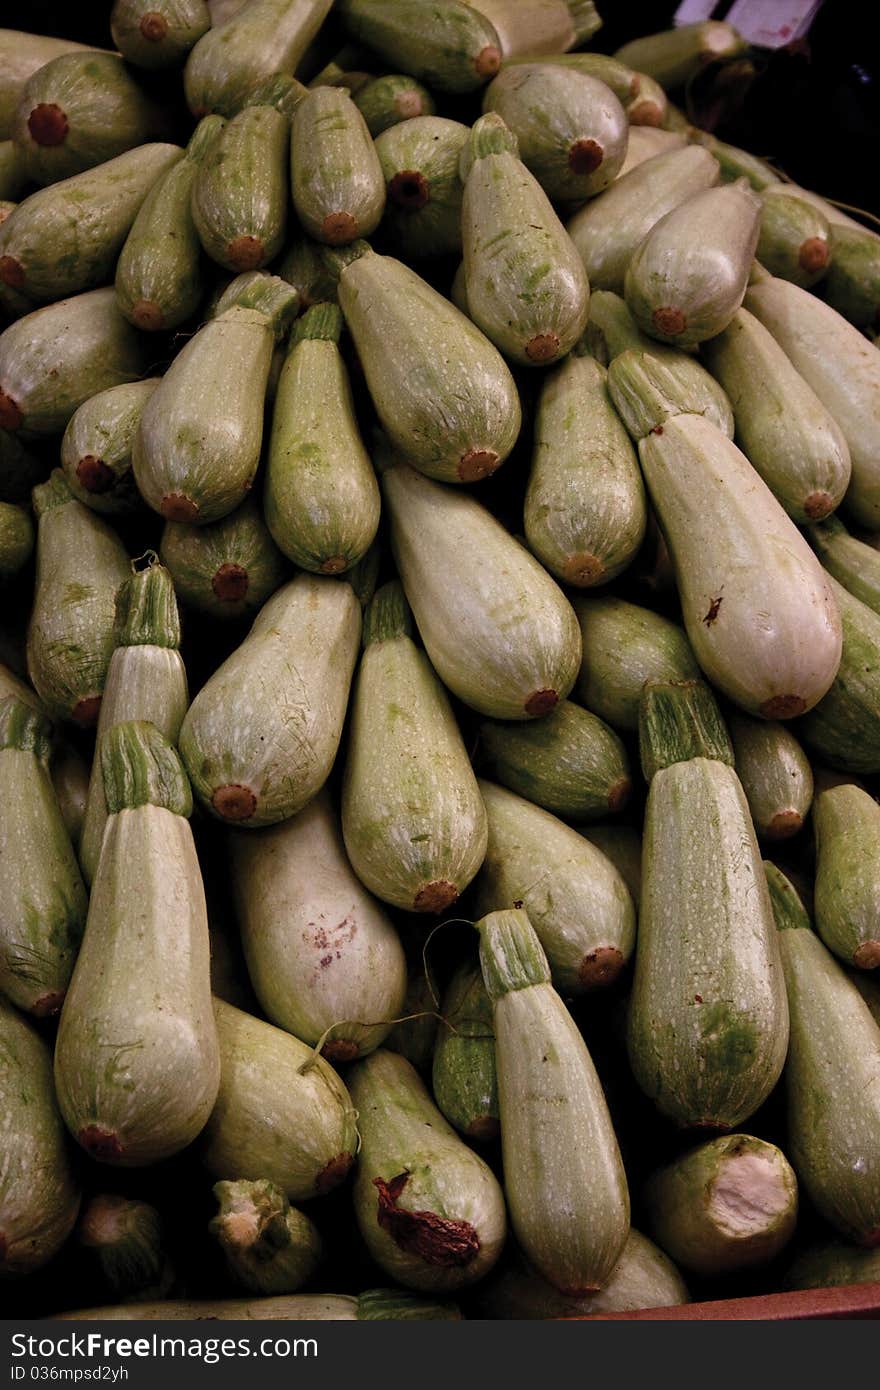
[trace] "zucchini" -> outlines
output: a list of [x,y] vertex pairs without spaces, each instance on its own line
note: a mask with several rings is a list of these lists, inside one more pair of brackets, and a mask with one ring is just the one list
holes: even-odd
[[608,392],[619,416],[634,441],[638,444],[650,433],[661,433],[664,424],[682,414],[700,415],[728,438],[729,405],[725,399],[720,409],[714,395],[702,392],[703,381],[695,381],[694,364],[683,354],[672,348],[675,358],[665,359],[650,348],[645,351],[628,348],[610,361],[607,377]]
[[128,556],[115,530],[72,496],[61,469],[54,469],[49,480],[34,489],[34,509],[38,519],[36,587],[27,633],[27,659],[29,679],[54,718],[65,718],[86,728],[96,724],[112,652],[116,591],[130,572]]
[[364,650],[353,694],[349,738],[342,794],[342,830],[351,864],[361,881],[381,899],[404,910],[439,914],[452,906],[476,874],[485,855],[487,835],[486,813],[468,755],[446,694],[427,657],[413,644],[411,614],[399,583],[381,586],[365,612]]
[[426,88],[409,76],[397,74],[390,74],[368,81],[351,96],[364,119],[370,134],[374,140],[383,132],[400,122],[423,116],[433,116],[436,109],[432,96]]
[[789,1023],[778,944],[758,846],[744,793],[725,750],[706,748],[705,734],[714,728],[723,740],[724,732],[711,692],[700,682],[648,685],[640,708],[640,737],[646,774],[652,770],[645,816],[639,942],[626,1028],[630,1065],[639,1085],[661,1112],[681,1127],[733,1130],[758,1109],[778,1080],[785,1060]]
[[720,173],[718,163],[707,151],[693,145],[661,152],[615,180],[602,196],[577,210],[567,224],[569,234],[584,264],[592,288],[623,293],[626,272],[630,261],[649,232],[664,216],[696,193],[717,185]]
[[115,1320],[138,1319],[154,1321],[226,1320],[293,1321],[412,1320],[438,1319],[461,1320],[461,1314],[454,1304],[419,1299],[399,1289],[368,1290],[358,1295],[344,1294],[300,1294],[248,1299],[173,1300],[128,1306],[119,1304],[54,1314],[56,1320]]
[[734,751],[736,771],[744,790],[758,838],[770,841],[785,840],[798,833],[807,817],[813,800],[813,776],[809,761],[790,728],[781,722],[756,720],[732,711],[728,720]]
[[67,1151],[66,1136],[54,1095],[51,1053],[48,1044],[13,1007],[0,997],[0,1105],[3,1160],[0,1166],[0,1274],[5,1278],[25,1276],[47,1264],[61,1248],[75,1224],[81,1195]]
[[520,158],[551,200],[575,204],[596,196],[615,179],[624,162],[628,136],[627,116],[618,98],[604,82],[575,69],[539,62],[505,67],[485,90],[482,111],[499,116],[517,138]]
[[880,1282],[880,1249],[865,1249],[840,1241],[830,1240],[810,1246],[797,1257],[786,1273],[783,1286],[785,1290],[823,1288]]
[[332,579],[301,575],[280,588],[261,609],[246,639],[206,682],[187,711],[180,733],[180,749],[198,799],[218,819],[252,826],[268,825],[295,814],[318,792],[329,774],[339,745],[361,628],[360,606],[349,584]]
[[56,1014],[61,1007],[76,958],[86,919],[87,895],[48,772],[50,741],[48,720],[12,693],[0,701],[0,782],[5,810],[0,840],[0,990],[14,1005],[38,1018]]
[[107,818],[101,751],[113,726],[128,720],[149,720],[172,747],[176,745],[180,727],[189,702],[187,678],[180,652],[180,627],[171,574],[150,553],[145,567],[130,574],[117,591],[114,636],[115,649],[110,660],[98,722],[95,749],[79,853],[85,881],[91,884],[97,871]]
[[86,808],[90,775],[90,765],[75,747],[65,740],[55,744],[50,763],[50,774],[59,809],[72,846],[78,852]]
[[624,284],[625,299],[639,326],[652,337],[688,349],[724,330],[743,301],[760,229],[761,200],[744,180],[694,193],[655,223],[628,262]]
[[823,286],[823,296],[830,305],[858,328],[871,332],[876,331],[880,317],[880,237],[866,229],[832,224],[830,228],[831,260]]
[[251,494],[240,506],[217,522],[202,526],[170,521],[165,523],[159,551],[162,562],[171,573],[177,595],[183,605],[205,615],[223,620],[253,617],[288,576],[289,568],[273,541],[264,520],[258,501]]
[[880,526],[880,353],[852,324],[809,292],[778,278],[770,278],[749,287],[744,306],[768,329],[839,426],[850,450],[852,477],[844,505],[856,521],[873,530]]
[[287,251],[278,264],[276,273],[298,292],[300,306],[303,312],[315,304],[334,301],[336,297],[336,280],[324,265],[320,245],[301,235],[292,240]]
[[191,197],[191,216],[203,248],[213,261],[236,274],[261,269],[278,254],[284,246],[289,198],[287,168],[290,132],[289,118],[267,103],[247,106],[224,125],[202,160],[198,162]]
[[521,413],[516,385],[500,353],[467,317],[399,260],[373,253],[361,242],[348,253],[356,257],[339,274],[338,296],[379,420],[393,443],[410,464],[429,476],[451,482],[474,482],[494,471],[507,457],[519,436]]
[[0,581],[18,573],[30,559],[34,545],[34,528],[29,514],[21,507],[10,503],[0,502]]
[[382,227],[393,248],[409,261],[461,252],[461,213],[463,189],[458,170],[461,152],[469,137],[469,128],[458,121],[427,114],[399,123],[377,137],[376,148],[386,185],[386,201]]
[[544,1278],[563,1293],[577,1295],[601,1289],[608,1281],[622,1254],[629,1230],[630,1205],[625,1173],[603,1091],[585,1043],[563,1001],[551,984],[548,963],[525,910],[492,912],[477,922],[483,979],[493,1006],[505,1187],[512,1229],[526,1256]]
[[61,435],[76,409],[88,398],[112,386],[136,380],[145,374],[147,351],[141,338],[119,313],[113,289],[104,287],[27,312],[0,334],[0,427],[14,431],[21,429],[25,436]]
[[840,504],[849,485],[851,474],[850,452],[839,425],[795,367],[763,323],[746,309],[739,309],[726,329],[704,346],[701,358],[723,387],[734,410],[737,444],[789,515],[799,523],[822,520]]
[[[636,125],[630,124],[626,158],[615,180],[615,184],[640,165],[661,154],[686,147],[687,143],[686,137],[681,133],[665,131],[652,125]],[[622,280],[618,288],[622,289]]]
[[880,979],[876,976],[856,968],[847,971],[848,976],[855,985],[867,1005],[874,1020],[880,1028]]
[[760,232],[755,255],[762,266],[771,274],[783,278],[804,288],[813,288],[829,270],[832,254],[828,221],[819,209],[794,197],[784,196],[785,185],[772,185],[762,198]]
[[808,527],[806,534],[826,570],[851,594],[876,612],[880,613],[880,556],[872,541],[866,543],[851,536],[837,515],[825,517],[820,523]]
[[91,47],[68,39],[4,28],[0,30],[0,139],[5,140],[11,135],[14,112],[21,93],[29,77],[57,56],[66,53],[80,53],[95,51]]
[[622,810],[628,803],[632,788],[628,757],[622,741],[602,720],[570,701],[562,700],[543,718],[525,723],[482,722],[479,732],[480,762],[494,781],[554,815],[577,822],[591,821]]
[[192,48],[184,70],[184,93],[191,112],[198,118],[212,112],[233,117],[253,88],[278,73],[294,73],[332,6],[332,0],[252,0],[229,15],[220,17]]
[[401,1057],[382,1048],[354,1065],[348,1074],[352,1100],[357,1109],[361,1143],[353,1192],[356,1222],[372,1258],[386,1274],[405,1287],[432,1293],[449,1292],[475,1283],[491,1269],[501,1252],[506,1232],[505,1197],[489,1166],[460,1139],[442,1116],[413,1067]]
[[574,601],[582,636],[583,657],[576,692],[580,702],[615,729],[632,733],[638,729],[640,696],[646,681],[679,681],[698,678],[699,668],[686,636],[678,625],[650,610],[613,596],[580,596]]
[[309,1217],[290,1205],[284,1193],[271,1182],[242,1180],[216,1183],[213,1190],[221,1210],[209,1222],[209,1229],[222,1249],[227,1273],[236,1286],[260,1295],[291,1294],[311,1280],[322,1258],[323,1245],[319,1232]]
[[721,21],[706,20],[692,23],[687,23],[633,39],[617,50],[614,55],[618,61],[627,63],[640,72],[648,73],[666,89],[682,87],[710,62],[737,56],[746,50],[746,41],[732,25]]
[[407,986],[399,1021],[394,1024],[386,1041],[386,1047],[402,1056],[419,1071],[426,1073],[431,1066],[439,1022],[438,1014],[439,996],[425,960],[428,932],[416,929],[408,931],[405,939],[409,966]]
[[679,1265],[705,1277],[715,1277],[769,1264],[785,1248],[794,1233],[798,1209],[797,1178],[783,1152],[773,1144],[746,1134],[725,1135],[690,1150],[650,1176],[643,1195],[653,1238]]
[[127,61],[138,67],[150,70],[181,67],[191,48],[211,27],[211,15],[205,0],[114,0],[109,22],[113,42]]
[[748,712],[770,719],[788,719],[816,706],[832,685],[841,659],[841,619],[830,581],[799,531],[745,457],[712,423],[696,415],[681,415],[664,423],[661,433],[648,434],[639,444],[639,455],[648,488],[667,542],[675,571],[688,638],[704,672],[722,692]]
[[201,247],[191,213],[191,195],[198,171],[223,129],[223,118],[209,115],[198,124],[186,148],[185,157],[156,182],[144,201],[121,250],[116,269],[115,286],[118,307],[127,320],[142,331],[153,332],[176,328],[194,313],[201,299],[204,287]]
[[141,414],[131,459],[135,480],[145,502],[168,520],[202,524],[220,519],[239,506],[252,486],[260,460],[264,404],[273,350],[296,306],[296,292],[285,282],[266,273],[238,276],[219,302],[217,316],[207,321],[179,352]]
[[532,63],[539,60],[543,63],[570,69],[602,81],[626,108],[638,96],[640,88],[640,75],[627,65],[604,53],[588,51],[566,52],[559,50],[548,50],[545,54],[535,48],[513,55],[505,54],[503,66],[508,67]]
[[311,90],[294,114],[291,135],[291,188],[294,207],[304,232],[327,245],[343,245],[372,234],[380,223],[385,203],[385,184],[378,156],[365,120],[345,88],[323,87]]
[[491,22],[469,3],[458,0],[396,0],[392,7],[383,0],[338,0],[335,8],[351,38],[375,52],[392,71],[403,71],[423,80],[432,88],[445,92],[462,93],[472,91],[481,86],[498,71],[502,60],[501,41]]
[[131,721],[113,726],[99,749],[109,815],[90,901],[85,935],[61,1015],[55,1053],[55,1082],[62,1115],[81,1147],[96,1161],[129,1167],[153,1164],[185,1148],[203,1129],[217,1096],[220,1068],[217,1034],[211,1011],[208,922],[201,874],[188,818],[192,807],[190,788],[176,753],[152,723]]
[[534,0],[525,7],[517,0],[479,0],[475,7],[491,21],[499,37],[505,62],[521,54],[559,53],[586,43],[602,25],[593,0]]
[[68,486],[76,499],[99,514],[114,516],[137,511],[142,505],[131,471],[131,457],[134,438],[143,409],[159,382],[159,377],[150,378],[107,388],[82,403],[70,418],[61,443],[61,463]]
[[508,358],[522,365],[544,366],[567,354],[584,332],[589,309],[589,284],[581,261],[542,187],[517,156],[517,140],[498,115],[490,112],[476,122],[460,159],[464,185],[462,209],[462,241],[466,295],[470,317]]
[[798,722],[797,730],[810,749],[833,768],[851,773],[871,773],[880,771],[880,615],[846,590],[829,575],[828,582],[840,613],[843,632],[843,648],[840,664],[829,691],[815,707]]
[[854,785],[842,785],[819,791],[812,810],[816,850],[814,905],[816,928],[826,947],[846,964],[873,970],[880,964],[880,808],[871,795]]
[[468,1140],[481,1142],[496,1139],[500,1132],[492,1009],[478,965],[462,963],[453,975],[442,1003],[442,1020],[435,1042],[432,1065],[432,1089],[436,1103],[446,1120]]
[[880,1244],[880,1153],[875,1142],[880,1120],[880,1030],[855,986],[812,931],[806,911],[793,887],[775,865],[766,864],[766,873],[773,901],[791,1014],[791,1037],[785,1069],[788,1150],[800,1183],[821,1215],[846,1239],[870,1247]]
[[323,1040],[322,1053],[332,1062],[344,1062],[365,1054],[384,1042],[394,1018],[402,1014],[407,978],[405,957],[397,932],[382,908],[366,892],[346,859],[336,810],[323,790],[294,816],[279,825],[248,834],[231,830],[227,842],[239,928],[250,980],[267,1018],[313,1047]]
[[640,832],[630,826],[612,823],[589,826],[579,832],[597,847],[611,862],[621,875],[628,888],[637,912],[640,905],[642,872],[641,868],[642,844]]
[[559,588],[535,559],[472,497],[432,482],[401,462],[386,470],[381,480],[391,523],[392,548],[403,585],[429,659],[448,690],[480,713],[493,718],[520,719],[542,716],[570,693],[579,667],[582,647],[575,613]]
[[174,1281],[174,1272],[165,1253],[161,1218],[156,1208],[145,1202],[129,1199],[121,1195],[101,1193],[91,1198],[82,1209],[76,1232],[77,1245],[88,1252],[88,1263],[96,1272],[103,1286],[121,1302],[134,1304],[166,1296]]
[[[685,123],[680,130],[688,140],[709,150],[719,162],[722,180],[727,183],[744,176],[756,192],[762,193],[775,189],[787,193],[791,191],[793,186],[787,183],[783,184],[779,176],[766,161],[735,146],[719,140],[708,132]],[[823,200],[816,198],[816,204],[822,204]],[[824,204],[825,209],[830,205]]]
[[362,558],[375,538],[380,516],[380,493],[374,470],[359,433],[347,370],[338,346],[343,324],[341,310],[331,303],[310,307],[294,326],[274,401],[263,502],[266,523],[278,548],[299,567],[315,573],[336,574],[349,570]]
[[548,959],[554,985],[567,996],[610,985],[625,967],[635,945],[635,913],[629,891],[615,866],[589,841],[544,810],[505,790],[481,779],[480,788],[488,814],[489,836],[485,861],[477,879],[475,911],[481,915],[522,905]]

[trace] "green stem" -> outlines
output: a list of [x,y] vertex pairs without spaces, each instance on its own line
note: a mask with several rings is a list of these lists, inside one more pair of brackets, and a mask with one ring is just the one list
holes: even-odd
[[401,583],[395,580],[385,584],[377,590],[364,615],[363,642],[364,649],[373,643],[413,636],[412,616]]
[[134,572],[119,588],[116,599],[115,638],[116,646],[133,646],[150,645],[177,650],[180,645],[180,624],[175,593],[170,573],[158,560],[154,552],[149,552],[147,567]]
[[713,759],[734,766],[733,747],[715,698],[707,684],[697,680],[676,682],[645,682],[639,708],[639,744],[643,773],[648,784],[657,772],[675,763],[688,761],[699,757]]
[[480,959],[484,982],[490,999],[494,1003],[505,994],[531,986],[550,982],[551,976],[545,953],[525,911],[521,909],[511,909],[490,913],[475,924],[480,936]]
[[192,795],[189,782],[178,754],[153,724],[145,721],[124,721],[112,727],[103,738],[100,755],[108,815],[146,805],[162,807],[187,819],[192,811]]
[[0,749],[11,749],[33,753],[40,759],[45,761],[51,752],[51,724],[47,718],[13,694],[0,701]]

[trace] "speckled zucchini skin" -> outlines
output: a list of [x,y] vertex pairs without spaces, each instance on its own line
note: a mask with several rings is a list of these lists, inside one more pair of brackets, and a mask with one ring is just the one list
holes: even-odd
[[318,241],[331,245],[341,245],[372,234],[380,222],[385,204],[385,183],[375,146],[364,119],[345,88],[322,87],[312,90],[296,109],[291,130],[291,188],[294,207],[304,231]]
[[824,567],[849,593],[876,612],[880,613],[880,554],[874,543],[875,537],[870,537],[868,543],[857,539],[849,533],[838,515],[830,515],[817,524],[808,527],[806,534]]
[[880,807],[871,795],[857,786],[845,784],[819,791],[813,809],[813,823],[816,845],[816,870],[814,900],[816,927],[826,946],[847,965],[873,969],[880,965]]
[[688,680],[699,676],[699,668],[686,636],[678,625],[650,610],[613,596],[578,597],[576,605],[583,641],[583,662],[578,680],[577,697],[587,708],[618,730],[635,731],[638,727],[639,702],[643,685],[648,680]]
[[433,89],[446,92],[469,92],[481,86],[498,71],[502,60],[501,41],[492,24],[474,6],[455,0],[396,0],[391,8],[384,0],[338,0],[336,8],[349,35],[374,51],[392,70],[403,71],[423,80]]
[[443,998],[441,1011],[443,1020],[437,1032],[432,1063],[431,1085],[436,1103],[447,1121],[468,1140],[486,1141],[496,1138],[500,1131],[492,1010],[478,965],[465,962],[456,971]]
[[182,65],[192,47],[211,27],[211,14],[205,0],[115,0],[110,16],[110,28],[114,43],[127,61],[138,67],[150,70],[173,68]]
[[428,89],[406,75],[390,74],[368,81],[351,95],[364,118],[371,136],[375,139],[384,131],[401,122],[423,116],[432,116],[437,108]]
[[199,167],[192,190],[191,209],[194,223],[205,252],[216,262],[235,273],[262,268],[278,254],[284,245],[289,197],[287,171],[290,124],[287,117],[270,105],[247,106],[227,123]]
[[643,838],[643,876],[638,948],[628,1020],[628,1053],[638,1083],[663,1114],[685,1128],[735,1129],[757,1109],[777,1082],[785,1060],[788,1035],[788,1011],[772,911],[746,800],[734,770],[714,759],[695,758],[657,771],[650,785]]
[[73,1229],[81,1197],[68,1157],[65,1131],[54,1095],[50,1047],[10,1004],[0,998],[0,1276],[18,1277],[32,1273],[52,1259]]
[[813,796],[813,776],[809,761],[790,727],[775,721],[755,720],[733,711],[727,717],[734,748],[736,770],[745,793],[758,837],[771,841],[787,839],[802,828],[811,807]]
[[66,53],[93,51],[88,46],[69,40],[41,34],[32,34],[24,31],[0,28],[0,113],[0,140],[5,140],[11,135],[16,105],[29,77],[56,57]]
[[219,22],[200,38],[189,54],[184,72],[184,90],[191,112],[198,117],[213,112],[233,117],[252,87],[278,73],[293,73],[331,8],[332,0],[255,0]]
[[110,515],[126,514],[143,508],[131,471],[131,456],[134,438],[143,408],[159,382],[158,376],[109,388],[91,397],[78,408],[67,425],[61,444],[61,464],[69,487],[76,499],[99,514]]
[[165,526],[160,545],[160,557],[171,572],[178,598],[185,606],[220,620],[235,620],[247,615],[253,617],[290,574],[289,566],[275,546],[264,520],[258,500],[251,495],[240,506],[219,521],[204,527],[168,521]]
[[376,148],[386,185],[386,201],[381,228],[389,237],[394,248],[409,261],[459,252],[461,248],[461,213],[463,189],[459,174],[459,159],[469,134],[468,127],[460,122],[432,115],[413,118],[390,128],[376,138]]
[[762,267],[775,276],[779,276],[805,288],[811,288],[827,274],[832,259],[829,223],[819,209],[795,197],[786,197],[773,186],[762,200],[760,233],[755,255]]
[[823,288],[823,295],[829,304],[858,328],[876,333],[880,316],[880,238],[866,228],[848,227],[832,223],[830,229],[831,258]]
[[843,649],[839,667],[827,694],[795,726],[796,732],[821,759],[835,768],[852,773],[871,773],[880,771],[880,615],[846,590],[829,575],[828,581],[841,616],[843,635]]

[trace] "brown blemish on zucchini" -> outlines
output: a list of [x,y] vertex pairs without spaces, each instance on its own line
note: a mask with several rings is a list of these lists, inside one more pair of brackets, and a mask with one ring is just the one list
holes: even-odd
[[835,501],[829,493],[822,491],[817,491],[808,495],[804,501],[804,510],[807,517],[812,521],[822,520],[835,509]]
[[[11,288],[18,289],[24,285],[26,279],[24,268],[16,258],[5,254],[0,259],[0,280]],[[4,221],[7,214],[5,212],[0,215],[0,221]]]
[[530,361],[541,363],[549,361],[558,355],[560,347],[560,339],[556,333],[551,332],[536,335],[526,343],[525,352]]
[[589,553],[581,552],[568,558],[563,567],[563,576],[566,582],[577,585],[586,586],[596,584],[607,571],[603,561],[598,557]]
[[432,1211],[408,1211],[398,1207],[397,1202],[405,1187],[410,1175],[404,1172],[391,1179],[389,1183],[378,1177],[372,1180],[378,1192],[377,1220],[380,1227],[389,1234],[400,1249],[434,1266],[446,1268],[462,1268],[471,1263],[480,1251],[480,1242],[476,1230],[468,1221],[442,1218]]
[[257,809],[257,797],[250,788],[240,784],[228,784],[215,789],[210,802],[219,816],[229,821],[242,821],[251,818]]
[[702,621],[708,628],[717,618],[723,598],[720,594],[718,597],[712,599],[708,610]]
[[587,989],[608,986],[619,976],[624,964],[624,959],[620,949],[612,947],[600,947],[586,955],[581,962],[578,971],[578,976],[581,983]]
[[604,158],[604,149],[596,140],[589,138],[583,138],[576,141],[569,149],[568,158],[569,168],[577,175],[589,175],[596,171],[602,163]]
[[764,831],[765,838],[772,840],[781,840],[789,838],[797,833],[803,827],[803,818],[797,810],[787,810],[774,815]]
[[65,112],[55,103],[42,103],[34,107],[29,116],[27,123],[30,134],[36,143],[42,146],[57,146],[63,143],[69,131],[69,125]]
[[353,1155],[349,1153],[340,1153],[328,1162],[318,1175],[315,1181],[315,1187],[317,1195],[324,1195],[338,1186],[346,1177],[353,1162]]
[[358,236],[358,226],[354,217],[346,212],[335,212],[327,215],[322,222],[321,235],[324,241],[331,245],[338,245],[350,242]]
[[478,75],[482,77],[490,77],[495,75],[500,69],[502,57],[500,50],[495,45],[488,45],[483,48],[474,61],[474,66]]
[[0,389],[0,426],[8,430],[17,430],[23,424],[23,415],[16,401]]
[[880,941],[874,940],[861,944],[853,954],[853,962],[858,968],[872,970],[880,966]]
[[433,913],[440,913],[455,902],[460,894],[455,884],[444,880],[438,880],[423,886],[416,894],[413,905],[415,911]]
[[140,300],[131,308],[131,317],[137,327],[145,331],[160,331],[164,325],[164,314],[160,306],[153,301]]
[[332,575],[341,573],[345,570],[348,563],[344,557],[333,557],[324,561],[320,567],[320,572],[324,574],[328,574]]
[[395,205],[412,210],[418,210],[430,200],[430,190],[428,182],[424,175],[418,170],[407,170],[396,173],[388,184],[388,197]]
[[220,566],[213,576],[211,582],[212,589],[216,597],[225,602],[242,601],[246,596],[249,585],[249,576],[247,570],[235,563],[227,562]]
[[101,494],[108,492],[114,485],[115,477],[111,469],[100,459],[92,455],[85,455],[78,462],[75,470],[77,479],[81,486],[90,493]]
[[665,306],[655,309],[652,315],[652,322],[659,333],[668,336],[677,336],[682,334],[687,326],[687,318],[681,309],[673,306]]
[[805,712],[806,706],[806,701],[798,695],[789,694],[774,697],[763,702],[759,708],[760,715],[766,719],[773,720],[793,718]]
[[496,470],[500,461],[498,454],[495,450],[471,448],[460,458],[457,472],[460,480],[464,482],[473,482],[488,476]]
[[500,1123],[497,1117],[486,1115],[475,1119],[468,1124],[466,1132],[469,1137],[481,1142],[488,1142],[497,1138],[500,1132]]
[[539,716],[549,713],[558,703],[559,695],[554,689],[544,688],[531,694],[526,701],[524,707],[527,714],[534,716]]
[[117,1134],[111,1131],[104,1129],[97,1125],[89,1125],[80,1130],[77,1137],[80,1144],[91,1157],[99,1161],[112,1161],[120,1159],[123,1154],[123,1149]]
[[336,1064],[349,1062],[355,1059],[359,1054],[358,1044],[351,1040],[343,1039],[326,1041],[321,1050],[322,1054],[329,1062]]
[[812,237],[805,240],[799,249],[798,262],[802,269],[811,274],[820,271],[828,264],[830,250],[828,242],[822,237]]
[[265,245],[261,238],[250,235],[240,235],[228,243],[226,250],[231,267],[239,272],[244,272],[258,269],[263,265],[265,258]]
[[100,694],[83,697],[76,703],[71,712],[71,719],[81,727],[90,728],[97,724],[102,698]]
[[42,1018],[52,1017],[59,1013],[65,998],[64,991],[54,991],[42,996],[33,1004],[31,1011],[35,1017]]
[[168,520],[176,522],[193,523],[198,519],[198,506],[188,497],[181,493],[166,494],[161,500],[160,509],[161,514]]
[[616,781],[608,792],[608,808],[613,814],[621,811],[627,804],[630,798],[632,787],[631,778],[623,777]]
[[152,42],[159,42],[165,38],[168,32],[168,23],[163,15],[153,10],[143,15],[140,24],[140,31],[145,40]]

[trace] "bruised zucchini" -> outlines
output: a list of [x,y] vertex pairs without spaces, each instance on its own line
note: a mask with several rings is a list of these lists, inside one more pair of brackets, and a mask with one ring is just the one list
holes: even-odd
[[214,1195],[221,1206],[218,1213],[208,1226],[223,1251],[227,1272],[235,1285],[257,1294],[274,1295],[293,1293],[312,1278],[321,1260],[323,1245],[316,1227],[306,1215],[290,1205],[284,1193],[271,1182],[241,1180],[214,1184]]
[[378,156],[365,120],[345,89],[324,86],[311,91],[296,109],[291,129],[291,188],[294,207],[305,233],[328,245],[342,245],[372,234],[381,220],[385,202],[385,184]]
[[165,524],[160,545],[160,557],[172,575],[177,596],[184,605],[206,615],[225,620],[255,615],[288,575],[289,569],[271,537],[257,500],[251,495],[239,507],[217,522],[202,526],[170,521]]
[[211,15],[205,0],[115,0],[110,16],[110,28],[114,43],[126,60],[138,67],[150,70],[178,67],[182,65],[192,47],[211,27]]
[[469,92],[481,86],[498,71],[502,60],[501,41],[491,22],[472,5],[455,0],[394,0],[392,7],[384,0],[337,0],[336,9],[350,37],[370,47],[393,71],[403,71],[423,80],[431,87],[444,92]]
[[289,198],[287,169],[290,125],[289,118],[270,104],[256,104],[247,106],[227,123],[197,166],[191,199],[192,218],[203,248],[213,261],[235,273],[261,269],[281,251],[285,238]]
[[386,200],[382,226],[393,247],[408,259],[419,259],[455,253],[461,250],[461,213],[463,190],[459,174],[460,154],[469,137],[469,128],[460,122],[429,114],[402,122],[377,136],[376,148],[386,185]]
[[591,711],[616,729],[633,732],[638,728],[640,698],[645,681],[676,681],[697,678],[699,668],[684,632],[678,625],[650,610],[613,596],[589,596],[576,599],[576,608],[582,635],[583,659],[577,686],[578,699]]
[[813,776],[809,762],[790,727],[778,722],[753,719],[734,711],[728,720],[734,751],[736,770],[746,796],[758,838],[774,841],[790,838],[801,829],[809,812],[813,796]]
[[813,823],[816,846],[816,866],[814,901],[816,928],[826,946],[846,964],[865,969],[880,967],[880,807],[871,795],[857,786],[844,784],[819,791],[813,807]]
[[212,111],[228,117],[235,115],[252,89],[276,74],[294,72],[331,8],[332,0],[254,0],[223,18],[201,37],[190,52],[184,72],[184,92],[191,112],[198,118]]
[[447,1121],[469,1140],[486,1141],[497,1138],[500,1130],[492,1010],[479,967],[465,963],[460,966],[450,982],[442,1003],[442,1019],[435,1043],[432,1066],[432,1089],[436,1103]]
[[74,497],[99,514],[110,515],[125,514],[139,509],[142,504],[131,471],[131,457],[134,438],[143,408],[160,381],[154,377],[109,388],[97,393],[79,406],[68,423],[61,444],[61,463],[67,483]]

